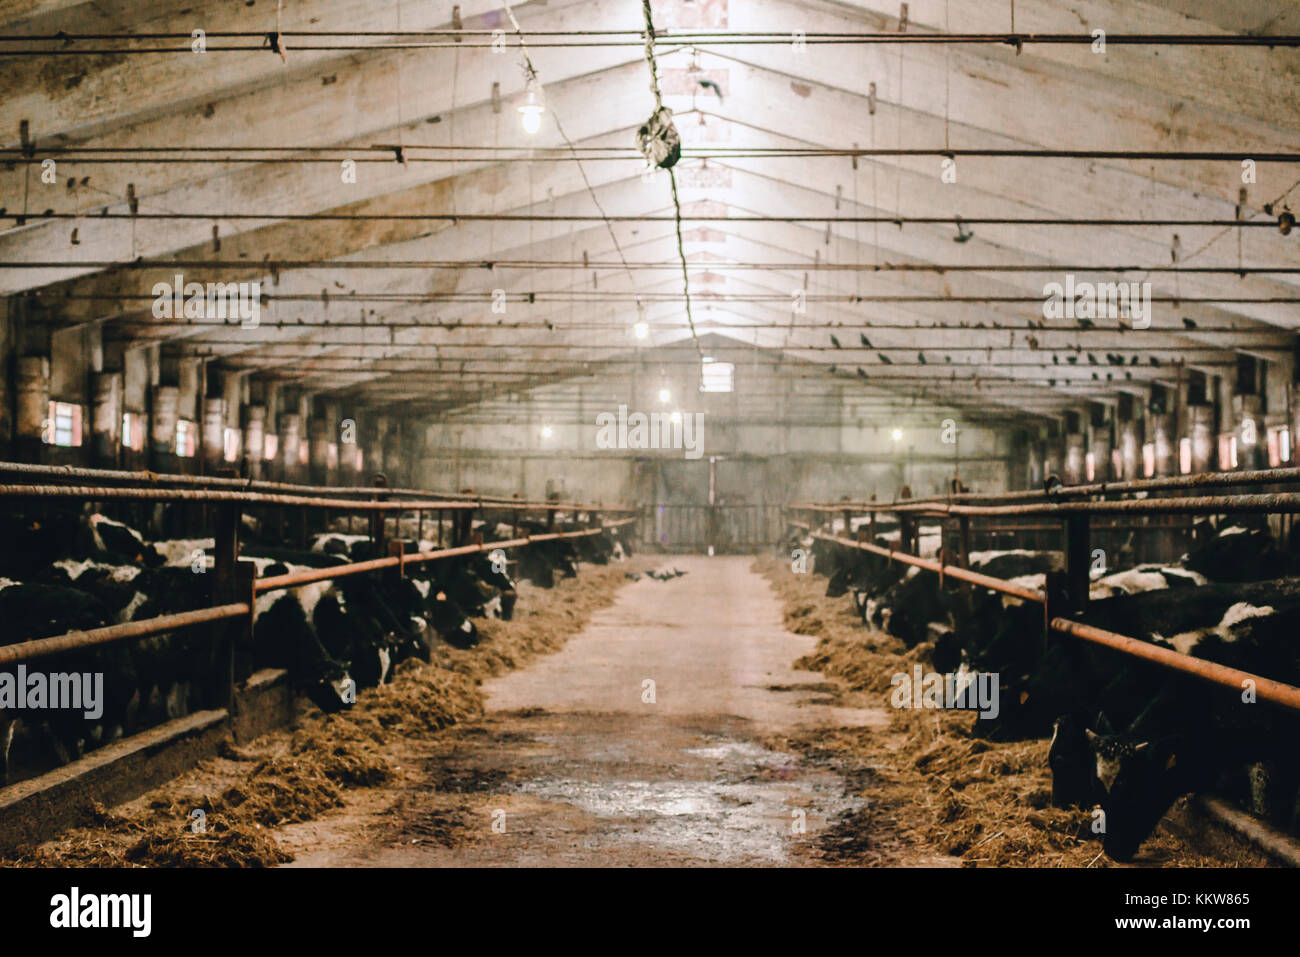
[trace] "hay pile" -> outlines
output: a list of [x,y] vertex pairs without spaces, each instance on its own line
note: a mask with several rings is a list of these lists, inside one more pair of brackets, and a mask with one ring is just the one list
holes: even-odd
[[[277,841],[273,830],[284,825],[311,821],[345,806],[349,789],[379,789],[394,782],[397,753],[453,724],[476,719],[483,714],[482,679],[523,665],[536,655],[554,651],[584,626],[593,612],[609,604],[632,562],[604,567],[584,566],[580,578],[560,581],[552,591],[522,585],[515,620],[479,622],[482,644],[467,651],[441,646],[430,663],[404,661],[391,684],[363,691],[353,710],[329,716],[304,703],[297,729],[272,732],[241,749],[228,742],[218,755],[158,789],[118,809],[89,806],[86,823],[37,848],[24,848],[0,866],[119,866],[270,867],[293,859]],[[193,812],[203,811],[203,829],[193,828]]]
[[[786,628],[818,639],[818,647],[795,663],[797,668],[820,672],[849,692],[865,692],[890,713],[890,729],[884,733],[848,728],[797,735],[779,742],[821,761],[847,757],[867,764],[875,773],[869,796],[883,818],[917,848],[928,848],[959,858],[963,866],[1111,866],[1091,832],[1092,815],[1084,810],[1052,808],[1047,740],[996,742],[978,738],[979,718],[968,712],[898,709],[889,706],[890,677],[919,663],[929,668],[929,645],[921,644],[908,651],[899,640],[867,628],[856,615],[850,598],[825,598],[825,577],[791,574],[787,560],[761,557],[754,566],[772,585],[784,604]],[[1144,846],[1144,857],[1172,866],[1221,866],[1224,861],[1198,853],[1162,826]]]

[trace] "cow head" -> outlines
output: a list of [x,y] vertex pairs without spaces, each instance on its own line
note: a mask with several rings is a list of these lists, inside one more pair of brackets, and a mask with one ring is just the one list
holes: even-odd
[[1090,808],[1098,792],[1094,757],[1084,725],[1074,715],[1062,715],[1054,723],[1048,759],[1052,777],[1052,804],[1057,807],[1081,806]]
[[1178,796],[1185,791],[1183,769],[1180,759],[1185,743],[1179,735],[1153,740],[1130,734],[1097,734],[1088,729],[1085,733],[1094,761],[1094,774],[1101,798],[1100,803],[1105,815],[1104,848],[1108,856],[1117,861],[1129,861]]

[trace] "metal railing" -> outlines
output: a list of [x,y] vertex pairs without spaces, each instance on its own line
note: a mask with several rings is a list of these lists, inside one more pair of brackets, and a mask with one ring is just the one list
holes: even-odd
[[[1240,690],[1244,681],[1253,681],[1258,699],[1300,712],[1300,688],[1176,651],[1067,618],[1071,605],[1079,615],[1087,606],[1088,566],[1083,566],[1084,584],[1083,601],[1079,601],[1078,592],[1071,596],[1070,583],[1078,581],[1078,570],[1068,567],[1071,549],[1067,549],[1067,567],[1065,572],[1048,572],[1048,587],[1042,592],[945,562],[946,550],[941,548],[939,559],[920,558],[902,549],[896,549],[813,530],[814,539],[869,553],[937,573],[941,586],[949,577],[1044,606],[1044,624],[1049,630],[1082,639],[1202,680]],[[1065,514],[1078,521],[1079,511],[1071,507]],[[1160,501],[1145,500],[1138,505],[1161,505]],[[1236,508],[1219,508],[1219,511],[1236,511]],[[1080,533],[1077,528],[1074,535],[1077,542]],[[1178,503],[1188,499],[1170,499]]]
[[[107,502],[196,502],[215,507],[212,606],[0,646],[0,666],[21,663],[48,656],[162,634],[202,625],[213,624],[218,660],[213,696],[228,707],[235,695],[234,648],[240,640],[251,641],[257,594],[366,573],[393,570],[404,576],[406,566],[495,550],[524,547],[537,543],[594,536],[636,522],[635,510],[626,507],[514,500],[427,498],[393,502],[381,498],[396,494],[417,494],[412,490],[395,490],[380,486],[364,489],[305,487],[186,476],[154,477],[202,487],[164,488],[151,481],[147,488],[116,485],[0,484],[0,500]],[[252,563],[239,561],[241,512],[248,505],[371,512],[370,535],[373,550],[382,557],[259,579]],[[386,540],[385,514],[415,510],[451,511],[462,516],[455,533],[459,539],[448,546],[407,553],[404,539]],[[493,542],[473,541],[472,518],[476,509],[506,507],[515,515],[515,537]],[[65,469],[0,462],[0,473],[48,478],[54,473],[65,479],[104,478],[120,482],[138,479],[138,473],[112,473],[105,470]],[[530,535],[519,535],[519,514],[533,509],[545,510],[547,531]],[[568,510],[591,526],[569,531],[554,531],[556,514]],[[604,513],[634,512],[633,516],[605,522]],[[372,500],[355,497],[374,493]]]

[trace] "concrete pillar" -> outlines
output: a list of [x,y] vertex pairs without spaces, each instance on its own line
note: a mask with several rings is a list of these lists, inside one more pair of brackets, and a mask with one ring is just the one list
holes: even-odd
[[1092,482],[1106,482],[1114,480],[1112,465],[1112,445],[1108,428],[1098,428],[1094,430],[1089,450],[1092,457],[1093,468]]
[[331,438],[331,423],[324,416],[312,416],[308,423],[309,447],[309,483],[314,484],[328,484],[330,480],[329,457],[328,450]]
[[243,452],[248,464],[248,477],[255,479],[261,478],[263,473],[265,446],[265,434],[267,415],[267,407],[259,404],[246,405],[243,411]]
[[1215,470],[1217,463],[1217,449],[1214,427],[1215,411],[1212,405],[1187,405],[1188,436],[1191,442],[1191,473],[1198,474]]
[[1233,397],[1233,419],[1237,444],[1237,456],[1238,468],[1247,470],[1267,467],[1266,430],[1262,409],[1262,398],[1257,394],[1238,394]]
[[121,432],[123,409],[123,378],[121,373],[101,373],[92,374],[91,451],[93,464],[99,467],[110,468],[118,467],[121,462]]
[[225,398],[218,396],[203,399],[201,436],[203,472],[210,475],[228,466],[224,459]]
[[150,455],[152,466],[156,471],[167,472],[176,472],[177,459],[175,447],[179,400],[179,387],[171,385],[158,385],[152,389],[152,411],[150,427]]
[[390,424],[384,439],[383,454],[384,472],[388,479],[389,486],[394,487],[406,484],[405,478],[406,466],[403,453],[402,430],[395,424]]
[[377,473],[386,473],[384,452],[389,428],[389,419],[383,415],[374,419],[370,443],[366,451],[364,473],[371,476]]
[[1044,478],[1042,443],[1032,434],[1026,445],[1026,470],[1025,477],[1026,487],[1030,489],[1041,489]]
[[1125,480],[1143,478],[1138,427],[1138,423],[1132,420],[1122,422],[1120,429],[1119,447],[1122,475],[1116,477]]
[[1290,398],[1289,435],[1289,449],[1290,455],[1289,460],[1284,460],[1284,464],[1294,464],[1300,461],[1300,455],[1297,455],[1296,446],[1297,441],[1300,437],[1300,388],[1293,387]]
[[354,416],[348,415],[341,420],[338,434],[339,484],[351,486],[359,484],[360,474],[358,463],[358,453],[361,448],[360,428]]
[[1065,456],[1063,480],[1066,484],[1075,485],[1083,483],[1085,474],[1085,436],[1081,433],[1072,433],[1065,436]]
[[1155,476],[1170,476],[1178,473],[1177,449],[1174,441],[1172,416],[1168,413],[1159,413],[1150,416],[1150,433],[1148,437],[1154,447]]
[[299,459],[299,446],[301,439],[301,417],[297,412],[281,413],[279,420],[279,445],[277,459],[279,476],[282,481],[296,481],[300,474]]
[[46,431],[53,426],[48,424],[51,381],[51,368],[49,358],[44,356],[20,356],[16,365],[16,377],[15,450],[20,460],[35,463],[43,461]]

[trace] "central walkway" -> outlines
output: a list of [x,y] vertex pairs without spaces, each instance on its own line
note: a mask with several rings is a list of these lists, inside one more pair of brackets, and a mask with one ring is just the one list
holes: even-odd
[[775,735],[809,727],[882,726],[883,712],[832,707],[817,674],[793,671],[790,665],[816,643],[783,629],[780,603],[747,557],[679,557],[665,562],[688,573],[666,582],[644,578],[621,589],[613,606],[602,611],[559,652],[486,684],[489,712],[483,721],[449,729],[425,763],[423,786],[409,789],[393,810],[394,835],[360,859],[299,862],[385,865],[788,865],[812,862],[811,848],[825,829],[863,809],[861,776],[829,765],[817,766],[764,744]]

